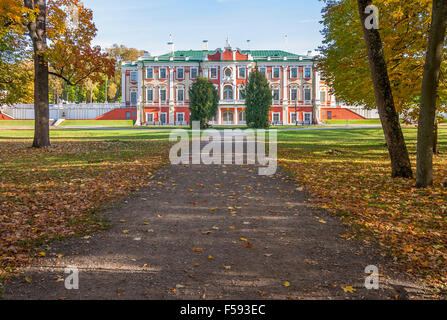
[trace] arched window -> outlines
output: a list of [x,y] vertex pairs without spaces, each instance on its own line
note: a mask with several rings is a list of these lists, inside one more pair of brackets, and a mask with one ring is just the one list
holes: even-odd
[[228,78],[230,78],[232,76],[232,72],[231,68],[226,68],[224,72],[225,76]]
[[245,110],[239,110],[238,113],[238,123],[240,124],[244,124],[246,121],[246,114]]
[[224,86],[223,94],[224,98],[224,100],[233,100],[233,87],[231,85],[228,85]]

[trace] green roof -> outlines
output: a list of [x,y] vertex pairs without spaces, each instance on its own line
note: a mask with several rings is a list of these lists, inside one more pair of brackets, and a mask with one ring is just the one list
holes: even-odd
[[[158,56],[149,57],[138,61],[147,62],[185,62],[187,57],[189,62],[199,62],[203,61],[204,57],[209,54],[214,54],[218,49],[212,51],[206,50],[181,50],[175,51],[173,55],[169,53]],[[296,54],[280,50],[241,50],[241,53],[245,54],[250,53],[255,61],[269,61],[268,58],[270,58],[270,61],[283,61],[286,56],[288,61],[313,61],[312,57],[301,55]],[[130,66],[133,64],[129,64],[126,66]]]

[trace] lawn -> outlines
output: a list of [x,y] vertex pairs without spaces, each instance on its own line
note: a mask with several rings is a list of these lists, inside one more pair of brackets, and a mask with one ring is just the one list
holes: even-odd
[[25,264],[35,255],[45,255],[45,243],[67,237],[86,235],[105,227],[105,223],[97,214],[98,210],[112,203],[121,197],[151,182],[153,172],[168,163],[169,143],[166,139],[168,133],[103,130],[51,130],[52,148],[40,150],[30,148],[33,130],[0,130],[0,229],[0,279],[16,266]]
[[0,120],[0,126],[9,127],[34,127],[34,120]]
[[[447,179],[447,127],[439,130],[439,146],[442,154],[435,157],[435,187],[428,189],[415,189],[415,179],[391,179],[390,174],[390,162],[381,129],[278,132],[279,144],[278,148],[280,165],[288,171],[306,190],[316,209],[326,209],[337,215],[351,228],[344,238],[357,237],[366,241],[376,243],[387,253],[394,257],[399,267],[412,276],[422,277],[432,285],[446,290],[447,278],[447,188],[442,186]],[[404,131],[414,169],[416,158],[416,143],[417,129],[406,128]]]
[[133,120],[66,120],[60,124],[61,127],[68,126],[93,126],[104,127],[125,126],[123,127],[129,126],[133,126],[134,122]]
[[326,120],[322,121],[326,124],[331,125],[381,125],[380,119],[357,119],[355,120]]

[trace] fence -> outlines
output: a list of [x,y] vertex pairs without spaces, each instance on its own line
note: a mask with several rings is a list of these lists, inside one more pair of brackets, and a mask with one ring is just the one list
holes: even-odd
[[[122,107],[121,103],[93,103],[91,104],[62,104],[56,105],[50,104],[50,119],[58,120],[60,119],[83,120],[89,120],[94,119],[115,109]],[[19,104],[17,105],[1,107],[1,111],[6,115],[19,120],[34,120],[34,105],[30,104]]]

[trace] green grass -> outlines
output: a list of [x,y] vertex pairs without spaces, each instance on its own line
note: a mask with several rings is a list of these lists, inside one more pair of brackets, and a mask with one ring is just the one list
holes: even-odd
[[117,126],[133,126],[133,120],[67,120],[61,123],[62,128],[64,126],[102,126],[106,127]]
[[0,126],[21,127],[34,127],[34,120],[0,120]]
[[379,125],[381,124],[380,119],[360,119],[358,120],[326,120],[322,121],[326,124],[331,125],[347,125],[345,124],[354,125]]
[[[56,129],[50,131],[50,139],[53,140],[67,139],[74,140],[91,140],[89,139],[98,140],[139,140],[143,139],[150,140],[165,140],[169,138],[169,132],[165,131],[147,130],[128,130],[100,129],[96,130],[90,129],[70,129]],[[21,130],[14,130],[11,129],[7,130],[0,130],[0,140],[19,139],[32,139],[34,135],[34,130],[23,129]]]

